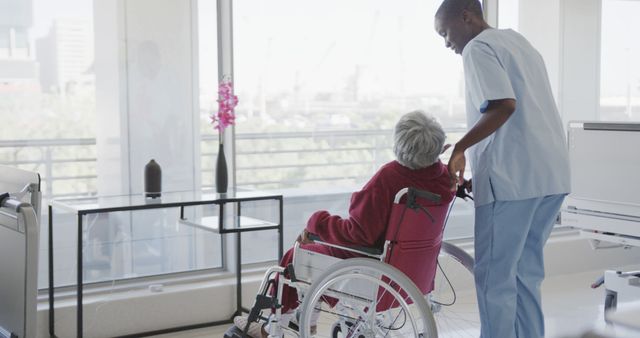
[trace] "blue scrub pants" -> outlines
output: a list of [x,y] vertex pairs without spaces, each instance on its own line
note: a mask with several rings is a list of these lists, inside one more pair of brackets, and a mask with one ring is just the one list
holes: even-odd
[[558,194],[544,197],[512,201],[498,201],[477,207],[475,214],[475,263],[474,272],[481,323],[481,338],[533,338],[544,337],[544,319],[541,306],[540,286],[544,276],[543,248],[549,236],[564,198],[566,194]]

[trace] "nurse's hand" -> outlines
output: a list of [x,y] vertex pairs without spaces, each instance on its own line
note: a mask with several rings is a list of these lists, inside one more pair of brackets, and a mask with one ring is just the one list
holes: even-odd
[[450,187],[452,191],[456,191],[458,184],[464,184],[464,174],[466,162],[464,151],[459,150],[456,146],[453,151],[448,164],[448,169],[451,183]]

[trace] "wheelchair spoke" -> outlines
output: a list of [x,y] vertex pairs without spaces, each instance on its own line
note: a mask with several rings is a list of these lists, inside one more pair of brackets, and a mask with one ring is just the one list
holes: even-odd
[[[437,273],[434,282],[434,289],[427,298],[431,301],[431,306],[438,330],[438,337],[478,337],[480,334],[480,323],[477,305],[473,275],[467,268],[460,264],[460,260],[447,254],[439,255]],[[472,260],[469,256],[466,260]]]
[[[312,327],[317,331],[313,337],[352,337],[356,338],[367,337],[428,337],[435,336],[435,328],[428,305],[420,291],[403,274],[386,264],[368,259],[350,259],[339,263],[311,286],[303,301],[301,327],[302,337],[309,337]],[[321,309],[318,319],[314,323],[310,312]]]

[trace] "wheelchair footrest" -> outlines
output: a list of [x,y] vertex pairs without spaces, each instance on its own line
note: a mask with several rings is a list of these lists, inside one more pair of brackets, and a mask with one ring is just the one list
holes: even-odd
[[251,322],[257,321],[261,310],[265,309],[278,308],[282,306],[276,302],[274,297],[258,294],[256,296],[256,300],[249,314],[248,321]]

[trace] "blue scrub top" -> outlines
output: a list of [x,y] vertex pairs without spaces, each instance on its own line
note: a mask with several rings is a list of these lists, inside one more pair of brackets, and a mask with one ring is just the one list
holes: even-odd
[[473,176],[473,188],[476,207],[496,201],[520,200],[556,194],[570,193],[569,161],[564,129],[554,100],[547,73],[542,57],[521,34],[509,29],[503,30],[490,28],[483,31],[466,45],[462,53],[465,77],[467,120],[470,129],[479,119],[491,100],[512,98],[516,100],[516,109],[509,119],[494,133],[469,149],[467,153]]

